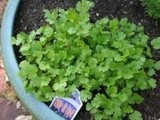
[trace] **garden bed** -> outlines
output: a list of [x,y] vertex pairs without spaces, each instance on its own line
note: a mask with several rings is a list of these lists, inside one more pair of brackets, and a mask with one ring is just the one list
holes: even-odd
[[[135,24],[144,26],[145,30],[145,33],[151,38],[152,38],[160,36],[160,22],[152,19],[153,18],[148,17],[144,10],[145,8],[140,4],[142,3],[138,0],[111,0],[113,1],[107,0],[94,0],[95,4],[95,7],[91,9],[90,13],[91,15],[91,21],[94,22],[99,19],[105,17],[109,17],[110,19],[115,18],[123,18],[125,17],[129,19],[129,21],[135,23]],[[20,32],[21,31],[28,32],[28,33],[32,30],[39,28],[41,25],[45,23],[43,17],[43,10],[46,9],[52,9],[58,7],[63,8],[67,8],[72,7],[76,4],[78,0],[40,0],[36,1],[32,0],[21,0],[20,6],[18,11],[17,14],[14,29],[14,34],[16,34]],[[139,105],[135,105],[134,108],[142,113],[144,120],[154,120],[160,118],[160,73],[156,73],[155,77],[157,81],[157,86],[154,90],[150,90],[141,92],[141,94],[144,98],[144,102],[143,103]],[[87,120],[85,119],[91,120],[91,117],[89,113],[85,111],[85,110],[84,106],[76,118],[76,120]],[[154,59],[156,60],[160,60],[160,55],[159,51],[153,51]],[[16,49],[16,54],[18,57],[19,62],[23,59],[18,52],[18,48],[14,48]]]

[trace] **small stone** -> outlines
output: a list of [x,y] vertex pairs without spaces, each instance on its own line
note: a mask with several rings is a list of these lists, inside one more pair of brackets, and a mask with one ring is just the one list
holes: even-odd
[[32,120],[33,117],[31,116],[19,115],[21,116],[18,116],[14,119],[17,120]]
[[128,12],[125,11],[122,13],[126,14]]
[[96,16],[99,16],[99,13],[96,13]]
[[133,1],[131,1],[130,4],[133,4]]
[[21,105],[20,101],[17,101],[16,106],[17,110],[18,109],[22,106]]

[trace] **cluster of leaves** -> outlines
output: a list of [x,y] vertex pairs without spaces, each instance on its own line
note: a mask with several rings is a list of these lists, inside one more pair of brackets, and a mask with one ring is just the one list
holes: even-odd
[[141,0],[146,9],[146,11],[150,17],[153,17],[155,19],[159,19],[160,17],[160,0]]
[[[89,9],[94,6],[93,2],[83,0],[78,2],[75,8],[70,8],[67,10],[61,9],[57,9],[50,11],[45,9],[45,16],[47,23],[43,26],[36,30],[32,31],[28,34],[22,32],[15,37],[13,37],[13,44],[19,46],[21,54],[25,56],[25,60],[20,63],[20,69],[19,74],[27,91],[31,92],[39,99],[43,101],[51,101],[56,95],[61,96],[69,96],[75,88],[80,89],[83,102],[87,102],[86,108],[94,116],[95,120],[100,120],[104,119],[109,120],[120,120],[127,115],[129,115],[130,120],[141,120],[141,114],[133,109],[131,105],[141,103],[144,99],[136,92],[140,90],[144,90],[156,87],[156,81],[151,77],[155,74],[155,70],[160,70],[160,63],[151,59],[151,54],[150,49],[147,44],[149,37],[144,34],[143,26],[136,26],[135,24],[131,23],[125,18],[120,20],[116,19],[109,20],[108,18],[104,18],[93,23],[90,22],[90,18]],[[152,43],[152,45],[158,48],[156,38]]]

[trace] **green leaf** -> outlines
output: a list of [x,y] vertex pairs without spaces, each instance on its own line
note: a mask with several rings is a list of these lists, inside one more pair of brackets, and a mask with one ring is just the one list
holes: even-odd
[[142,120],[142,116],[140,112],[136,111],[133,112],[133,113],[129,115],[129,119],[132,120]]
[[123,107],[123,111],[126,113],[132,113],[133,112],[133,108],[129,105],[127,105]]
[[152,68],[153,66],[157,66],[153,64],[155,64],[155,61],[152,59],[147,59],[144,64],[143,67],[146,68],[147,67]]
[[12,44],[13,44],[17,46],[21,44],[25,43],[28,38],[28,35],[26,33],[22,32],[21,32],[16,36],[18,37],[12,37],[12,42],[11,40]]
[[28,40],[27,42],[30,43],[34,40],[35,40],[36,34],[37,33],[33,30],[34,31],[31,31],[29,35]]
[[[104,30],[102,29],[106,28],[107,24],[109,21],[109,19],[107,18],[103,18],[101,19],[96,21],[95,26],[99,29]],[[102,31],[101,30],[101,32],[102,32]]]
[[30,48],[30,44],[25,44],[21,46],[20,51],[20,52],[24,53],[22,52],[28,52],[28,51]]
[[87,12],[90,8],[94,7],[94,3],[86,0],[81,0],[81,2],[78,2],[76,5],[76,10],[79,12]]
[[46,9],[44,10],[43,11],[45,15],[43,16],[45,17],[47,22],[50,24],[55,24],[57,22],[58,14],[58,9],[53,10],[52,12]]
[[148,83],[150,87],[154,89],[154,87],[155,89],[157,85],[156,84],[156,80],[152,78],[148,80]]
[[66,85],[67,87],[67,83],[64,81],[60,81],[62,82],[58,82],[54,83],[53,88],[55,91],[63,91],[64,93],[65,89]]
[[128,80],[126,80],[126,83],[128,88],[132,88],[136,85],[136,81],[132,79]]
[[154,67],[156,70],[160,70],[160,61],[156,61],[155,65],[154,63]]
[[126,94],[128,98],[132,95],[132,90],[128,87],[124,88],[123,87],[122,93],[125,93]]
[[92,93],[90,91],[86,90],[82,90],[81,93],[81,100],[84,102],[86,102],[92,98]]
[[69,21],[74,22],[78,20],[78,13],[75,9],[71,8],[70,8],[66,11],[68,12],[67,16],[68,20],[71,20]]
[[109,21],[109,25],[110,29],[116,30],[117,28],[118,30],[118,19],[113,19]]
[[128,23],[128,19],[126,18],[122,18],[120,21],[120,25],[122,26],[126,26]]
[[160,49],[160,37],[156,38],[151,41],[151,45],[152,45],[154,49]]
[[20,66],[20,69],[19,74],[22,79],[26,79],[28,76],[29,75],[34,74],[32,73],[37,73],[38,72],[38,68],[34,65],[31,64],[27,61],[25,60],[21,62],[19,66]]
[[53,92],[49,92],[47,91],[46,95],[45,93],[45,97],[48,101],[49,98],[49,100],[53,100],[55,96],[55,93]]
[[98,113],[100,114],[96,113],[95,116],[95,120],[102,120],[103,116],[102,118],[102,114]]
[[142,90],[144,90],[148,88],[148,85],[146,81],[146,77],[143,81],[142,78],[139,78],[136,84],[136,86]]
[[139,95],[135,93],[130,97],[132,97],[135,103],[140,104],[142,101],[143,103],[144,98]]
[[45,30],[44,31],[44,35],[47,37],[51,37],[53,34],[53,30],[54,32],[53,28],[52,28],[48,26],[48,28],[47,26]]
[[121,108],[117,107],[115,108],[114,109],[114,117],[117,118],[121,116],[122,112]]
[[126,94],[125,93],[121,93],[118,95],[118,99],[119,98],[121,102],[125,102],[128,98]]
[[92,107],[91,103],[87,103],[86,107],[86,111],[87,110],[89,111],[93,109],[93,105]]
[[49,52],[48,50],[47,56],[50,60],[51,61],[55,61],[56,59],[56,54],[54,50],[50,50]]
[[112,86],[110,87],[105,91],[112,97],[116,97],[117,95],[118,88],[116,86]]
[[71,34],[75,34],[76,33],[76,29],[74,27],[70,27],[67,32],[71,35]]
[[149,68],[148,73],[149,76],[153,76],[155,74],[155,70],[153,68]]
[[41,84],[40,85],[41,87],[48,86],[51,80],[52,79],[46,76],[41,76],[39,79],[39,80]]
[[46,62],[45,61],[41,61],[37,60],[36,62],[39,66],[39,69],[43,71],[48,70],[50,69],[50,65]]

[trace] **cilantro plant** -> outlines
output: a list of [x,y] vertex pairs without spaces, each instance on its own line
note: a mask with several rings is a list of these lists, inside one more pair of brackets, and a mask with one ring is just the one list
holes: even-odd
[[143,4],[145,7],[146,11],[149,16],[154,18],[155,19],[159,19],[160,17],[160,1],[158,0],[141,0]]
[[[127,18],[122,18],[121,20],[115,19],[110,20],[105,18],[98,20],[94,23],[90,23],[90,16],[89,12],[90,8],[94,6],[94,3],[86,0],[80,0],[82,1],[77,3],[75,8],[70,8],[67,10],[57,8],[53,10],[44,10],[45,14],[46,24],[38,29],[32,31],[28,34],[22,32],[12,39],[14,45],[20,46],[20,52],[26,58],[19,65],[20,69],[19,74],[27,91],[33,93],[39,100],[46,101],[51,101],[56,95],[61,96],[69,96],[75,88],[80,89],[82,101],[87,103],[86,108],[93,115],[95,120],[121,120],[128,115],[130,120],[141,120],[142,118],[140,113],[132,108],[132,105],[141,103],[143,99],[138,93],[139,90],[152,89],[156,87],[156,80],[152,77],[155,73],[155,71],[160,69],[160,63],[153,60],[150,50],[147,44],[149,37],[144,34],[143,26],[138,26],[128,21]],[[157,38],[151,44],[156,48],[160,46],[155,43],[160,43]]]

